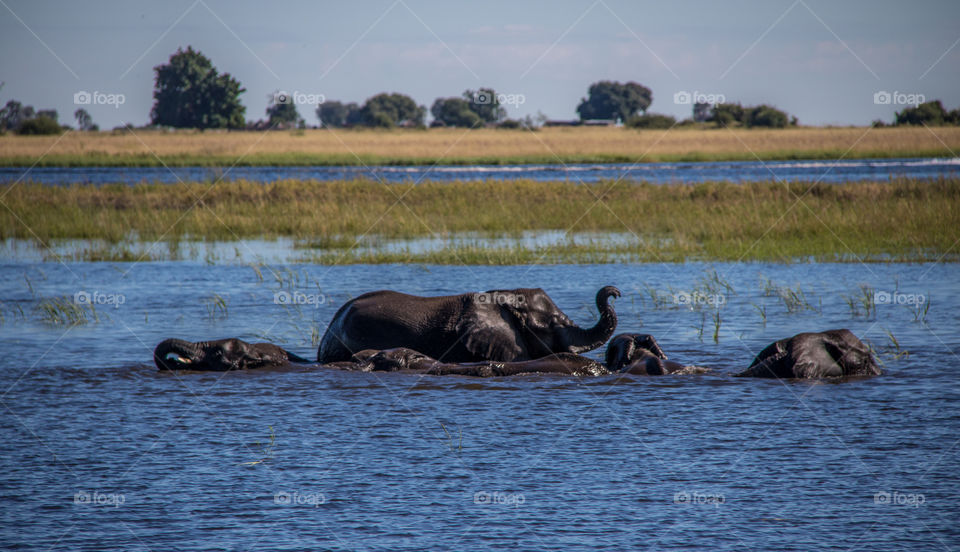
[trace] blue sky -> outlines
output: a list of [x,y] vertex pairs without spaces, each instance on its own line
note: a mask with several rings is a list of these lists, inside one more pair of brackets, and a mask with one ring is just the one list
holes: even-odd
[[[73,122],[74,94],[82,91],[124,95],[123,105],[85,105],[101,128],[127,123],[146,124],[152,103],[153,67],[166,61],[178,47],[191,45],[211,58],[218,69],[237,77],[248,91],[241,96],[249,120],[262,118],[271,92],[281,90],[359,102],[382,91],[403,92],[429,107],[437,97],[456,96],[466,89],[486,86],[524,99],[522,105],[509,107],[510,117],[543,112],[553,119],[575,118],[575,107],[591,82],[603,79],[639,82],[653,89],[652,111],[687,117],[691,106],[674,103],[676,92],[713,94],[746,104],[771,103],[797,116],[802,124],[866,124],[878,117],[889,121],[902,105],[874,103],[874,94],[882,90],[942,99],[949,109],[960,105],[960,2],[826,1],[820,0],[643,2],[608,0],[458,2],[437,0],[386,0],[327,2],[231,2],[214,0],[95,2],[49,2],[41,0],[1,0],[0,5],[0,82],[0,102],[13,98],[38,108],[57,108],[62,122]],[[311,106],[299,107],[308,123],[317,123]]]

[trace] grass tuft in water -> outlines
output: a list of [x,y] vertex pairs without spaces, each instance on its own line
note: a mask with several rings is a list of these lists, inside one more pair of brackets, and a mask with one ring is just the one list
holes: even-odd
[[208,317],[210,320],[214,320],[218,318],[223,319],[227,318],[228,314],[228,308],[226,300],[218,294],[215,294],[203,300],[204,304],[207,310]]
[[899,359],[903,357],[909,356],[910,352],[904,349],[902,349],[900,343],[894,335],[889,329],[884,329],[889,339],[890,343],[891,354],[894,360]]
[[40,320],[45,323],[60,326],[68,326],[84,324],[92,321],[99,322],[99,316],[92,304],[80,304],[70,297],[64,296],[62,297],[46,298],[41,300],[37,306]]
[[445,426],[441,421],[440,425],[444,432],[446,436],[447,440],[447,444],[451,452],[462,452],[462,438],[463,440],[462,428],[459,428],[459,441],[455,449],[454,443],[451,435]]

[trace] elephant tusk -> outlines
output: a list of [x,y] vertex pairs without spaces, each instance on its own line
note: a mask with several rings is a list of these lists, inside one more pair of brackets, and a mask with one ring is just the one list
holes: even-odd
[[192,360],[184,357],[175,353],[169,353],[166,358],[168,360],[173,360],[179,363],[187,364],[191,364]]

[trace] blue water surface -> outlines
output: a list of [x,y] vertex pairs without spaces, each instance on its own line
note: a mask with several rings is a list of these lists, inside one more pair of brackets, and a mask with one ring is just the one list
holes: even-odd
[[[428,266],[251,266],[186,262],[144,263],[48,263],[0,261],[0,409],[0,550],[688,550],[696,548],[727,550],[948,550],[960,547],[960,386],[960,266],[953,264],[677,264],[484,267]],[[597,320],[592,295],[607,283],[620,287],[619,330],[653,332],[672,359],[714,368],[704,376],[578,378],[535,376],[490,380],[331,371],[314,367],[235,373],[158,373],[151,363],[151,349],[165,337],[204,339],[232,336],[276,342],[306,357],[315,354],[315,341],[340,304],[364,291],[387,288],[420,294],[445,294],[492,288],[543,287],[569,316],[585,326]],[[842,383],[731,379],[765,344],[796,332],[848,327],[875,347],[887,373],[878,378]],[[45,323],[39,305],[53,296],[95,304],[96,318],[79,325]],[[791,310],[780,296],[786,288],[802,291],[805,305]],[[866,313],[857,299],[865,291],[882,302]],[[296,292],[312,300],[296,305],[278,298]]]
[[585,183],[620,179],[658,183],[722,181],[741,182],[773,180],[837,183],[865,180],[886,180],[893,177],[930,178],[955,176],[960,168],[960,158],[906,158],[898,159],[763,161],[609,164],[565,164],[434,166],[325,166],[185,167],[0,167],[0,182],[30,181],[54,185],[156,182],[171,184],[190,181],[243,180],[270,182],[281,179],[313,179],[320,180],[370,178],[389,183],[429,180],[446,181],[520,178],[543,181],[566,180]]

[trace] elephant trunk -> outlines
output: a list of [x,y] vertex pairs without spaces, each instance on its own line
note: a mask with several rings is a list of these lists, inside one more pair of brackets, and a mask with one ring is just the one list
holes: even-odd
[[598,322],[591,328],[586,329],[575,326],[568,328],[564,337],[568,352],[579,354],[598,348],[608,341],[615,331],[618,321],[616,313],[612,305],[608,300],[612,297],[621,297],[621,292],[614,286],[605,286],[599,290],[596,296],[596,305],[600,315]]
[[154,360],[157,367],[162,370],[175,370],[180,369],[199,360],[202,355],[202,348],[201,344],[179,339],[167,339],[156,346],[154,353]]

